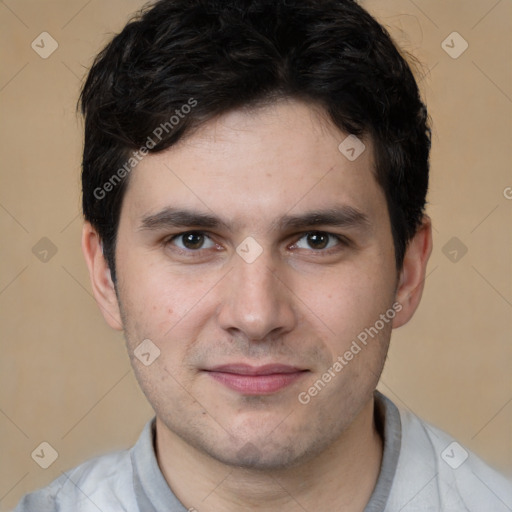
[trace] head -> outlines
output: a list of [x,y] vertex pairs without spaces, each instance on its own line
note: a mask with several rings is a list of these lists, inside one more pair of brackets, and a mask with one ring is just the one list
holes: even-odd
[[[383,367],[392,328],[409,321],[420,300],[426,263],[431,249],[430,223],[424,213],[427,188],[430,139],[426,112],[410,69],[383,27],[352,0],[297,1],[290,5],[284,0],[164,0],[149,7],[128,24],[97,57],[81,93],[81,108],[86,120],[83,168],[84,251],[98,302],[110,326],[123,330],[138,381],[162,424],[185,442],[226,463],[264,467],[286,466],[318,453],[350,426],[370,399]],[[280,387],[245,391],[226,384],[221,365],[258,367],[279,364],[298,370]],[[147,366],[136,356],[144,339],[144,352],[159,356]]]

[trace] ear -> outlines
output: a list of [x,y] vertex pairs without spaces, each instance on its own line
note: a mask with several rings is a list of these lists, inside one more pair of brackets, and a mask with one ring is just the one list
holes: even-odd
[[88,221],[83,225],[82,236],[82,249],[89,272],[93,293],[97,303],[105,319],[109,326],[117,330],[123,329],[118,301],[114,285],[108,265],[103,253],[100,237],[96,231]]
[[409,242],[407,246],[401,271],[396,295],[396,301],[401,304],[402,308],[396,315],[393,322],[393,328],[399,327],[405,324],[411,319],[419,304],[423,291],[427,265],[432,249],[432,229],[430,217],[424,215],[421,225],[415,235]]

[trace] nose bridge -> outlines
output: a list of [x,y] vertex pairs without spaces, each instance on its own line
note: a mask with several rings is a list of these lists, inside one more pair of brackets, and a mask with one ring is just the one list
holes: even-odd
[[256,300],[264,299],[266,304],[270,304],[276,297],[276,287],[279,282],[273,274],[271,257],[262,254],[257,260],[251,263],[244,261],[238,261],[234,270],[234,277],[237,282],[237,289],[249,299]]
[[235,255],[232,270],[229,277],[223,299],[221,312],[219,318],[223,329],[235,329],[244,333],[248,338],[253,340],[262,339],[274,330],[290,330],[295,320],[295,316],[291,302],[290,294],[286,292],[286,288],[277,275],[278,271],[274,264],[272,254],[268,251],[261,250],[257,257],[245,258],[244,253]]

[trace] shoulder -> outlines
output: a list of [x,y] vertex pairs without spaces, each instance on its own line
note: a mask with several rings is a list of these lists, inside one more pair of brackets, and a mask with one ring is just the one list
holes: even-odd
[[103,510],[108,510],[114,512],[132,509],[131,505],[136,500],[133,494],[132,475],[132,464],[129,450],[111,453],[89,460],[63,474],[46,487],[24,496],[13,512],[85,512]]
[[408,411],[399,409],[402,429],[401,448],[392,491],[388,505],[390,510],[400,509],[404,512],[423,511],[478,512],[482,511],[505,512],[512,510],[512,483],[485,463],[476,455],[455,440],[448,434],[424,421]]

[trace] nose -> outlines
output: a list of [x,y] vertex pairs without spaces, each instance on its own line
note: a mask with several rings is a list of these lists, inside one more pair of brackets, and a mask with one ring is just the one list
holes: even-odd
[[223,282],[222,301],[218,315],[218,320],[222,328],[234,335],[241,335],[249,341],[260,341],[281,335],[292,330],[296,324],[298,316],[294,307],[292,290],[287,286],[285,275],[273,264],[271,255],[266,250],[254,261],[249,263],[237,255],[234,255],[234,267]]

